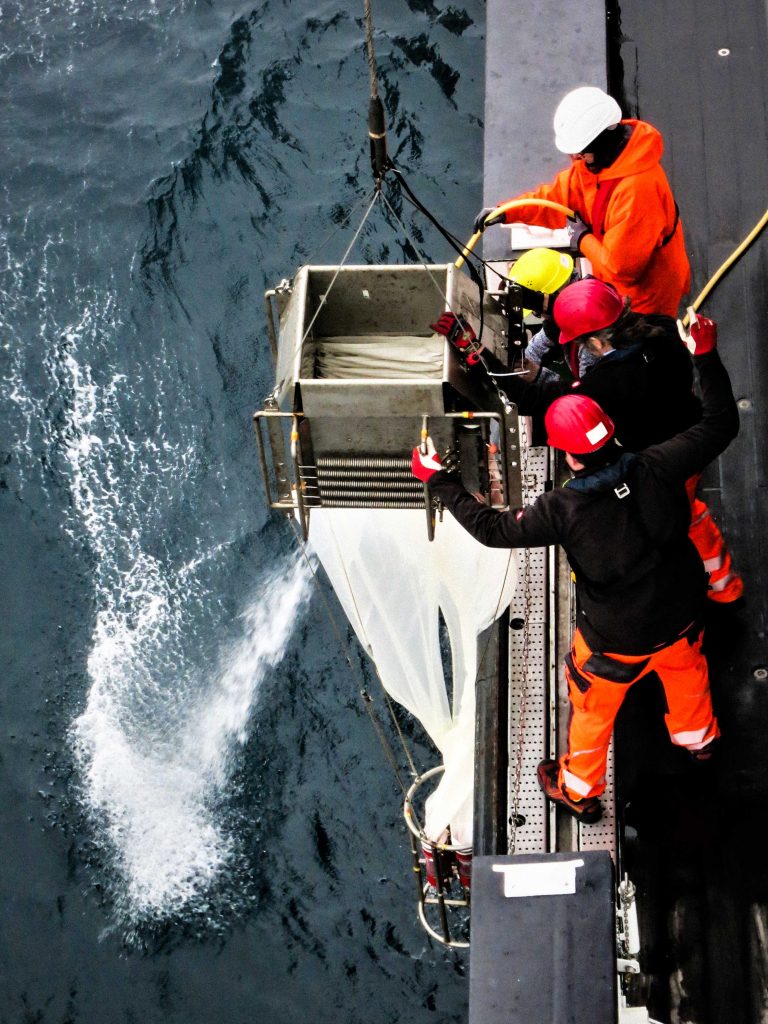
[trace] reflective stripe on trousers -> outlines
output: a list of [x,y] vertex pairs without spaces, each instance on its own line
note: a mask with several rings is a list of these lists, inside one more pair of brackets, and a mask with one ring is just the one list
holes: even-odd
[[696,547],[703,562],[705,570],[709,575],[709,599],[725,603],[736,600],[743,594],[744,587],[742,579],[734,570],[731,557],[721,533],[714,521],[706,504],[695,495],[701,474],[697,474],[686,481],[686,488],[691,507],[691,524],[689,530],[689,537]]
[[685,637],[654,653],[638,656],[596,653],[590,650],[581,633],[577,629],[565,667],[571,710],[567,753],[560,758],[560,782],[572,795],[584,797],[597,796],[604,792],[607,755],[615,718],[632,683],[651,672],[657,673],[664,689],[667,706],[665,721],[672,743],[693,750],[699,749],[721,734],[711,704],[707,664],[701,650],[702,634],[692,643]]

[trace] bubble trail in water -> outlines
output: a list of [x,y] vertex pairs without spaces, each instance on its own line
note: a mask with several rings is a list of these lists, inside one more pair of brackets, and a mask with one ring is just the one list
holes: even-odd
[[[71,287],[78,313],[68,308],[66,321],[48,303],[48,261],[57,259],[58,242],[51,240],[38,267],[12,259],[7,246],[0,290],[8,298],[1,321],[10,339],[2,353],[7,372],[0,384],[0,398],[8,412],[19,493],[40,485],[61,512],[61,528],[80,554],[96,612],[87,663],[85,708],[69,729],[80,779],[76,788],[108,867],[104,883],[114,899],[119,924],[161,919],[206,905],[206,893],[235,862],[239,841],[226,810],[227,792],[264,677],[277,665],[309,595],[309,576],[300,563],[289,560],[267,574],[256,568],[259,590],[233,623],[233,561],[250,526],[236,511],[213,522],[201,513],[201,489],[215,490],[220,506],[231,483],[215,445],[216,423],[207,432],[200,427],[199,397],[177,355],[156,338],[140,361],[114,292]],[[41,360],[13,328],[24,316],[35,317],[45,348]],[[19,302],[19,274],[37,273],[37,298],[34,308]],[[240,592],[249,566],[242,565],[234,593]],[[169,543],[168,524],[178,524]]]
[[270,576],[242,617],[244,635],[222,658],[222,668],[206,691],[196,697],[167,735],[157,735],[150,744],[135,743],[122,717],[130,703],[131,664],[137,653],[133,639],[126,630],[121,637],[101,629],[88,664],[93,683],[86,709],[73,726],[73,736],[90,804],[103,821],[126,885],[125,908],[133,918],[177,911],[204,892],[234,855],[233,841],[216,822],[215,805],[225,792],[237,746],[246,740],[248,723],[262,678],[279,662],[299,608],[306,600],[309,583],[305,569],[297,562]]

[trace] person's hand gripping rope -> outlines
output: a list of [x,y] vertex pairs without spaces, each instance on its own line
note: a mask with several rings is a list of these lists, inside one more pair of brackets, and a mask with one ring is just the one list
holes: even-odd
[[413,448],[411,468],[414,475],[425,484],[429,482],[432,476],[443,468],[441,461],[431,437],[427,436],[424,444]]
[[688,307],[686,319],[688,323],[688,328],[681,319],[677,321],[679,335],[693,356],[700,356],[712,351],[717,347],[717,326],[716,322],[707,317],[698,315],[693,307]]

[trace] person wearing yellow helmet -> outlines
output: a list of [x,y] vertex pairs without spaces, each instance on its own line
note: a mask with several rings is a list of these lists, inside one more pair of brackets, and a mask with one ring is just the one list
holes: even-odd
[[[531,291],[540,293],[544,296],[553,296],[567,283],[571,280],[574,268],[573,258],[567,253],[543,247],[526,250],[510,267],[507,277],[509,281]],[[552,304],[544,303],[544,312]],[[524,314],[528,315],[531,311],[526,309]]]
[[[530,308],[523,308],[523,316],[528,316],[533,311],[542,317],[542,327],[530,340],[526,348],[526,360],[529,365],[528,373],[544,379],[556,379],[558,375],[544,366],[549,357],[559,349],[558,342],[559,332],[551,314],[555,301],[561,290],[573,280],[575,268],[574,261],[569,253],[545,247],[527,249],[511,264],[506,279],[521,290],[520,301],[530,303]],[[595,360],[595,356],[583,348],[579,352],[579,368],[582,375]]]

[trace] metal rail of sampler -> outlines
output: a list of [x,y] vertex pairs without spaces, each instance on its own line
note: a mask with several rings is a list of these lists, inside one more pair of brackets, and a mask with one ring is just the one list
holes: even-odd
[[[266,292],[267,321],[276,367],[276,388],[254,417],[261,469],[270,507],[298,516],[305,539],[309,534],[312,509],[320,507],[425,509],[428,530],[433,531],[436,512],[423,486],[410,472],[410,453],[426,426],[439,452],[454,451],[466,487],[497,509],[520,503],[521,489],[518,416],[514,407],[505,406],[479,376],[467,373],[451,346],[428,326],[446,308],[464,316],[477,331],[481,326],[480,293],[474,283],[451,264],[424,266],[304,266],[292,280]],[[483,343],[504,358],[507,340],[503,320],[490,304],[483,314]]]

